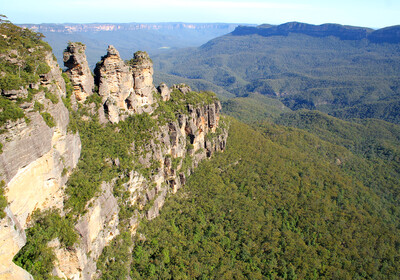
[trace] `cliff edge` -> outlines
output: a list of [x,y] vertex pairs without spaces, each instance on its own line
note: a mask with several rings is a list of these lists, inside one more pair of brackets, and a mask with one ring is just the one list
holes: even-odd
[[185,184],[187,178],[200,162],[225,148],[227,136],[227,128],[220,116],[221,104],[214,94],[209,92],[196,93],[184,84],[169,87],[162,83],[157,89],[153,84],[153,68],[151,58],[144,52],[136,52],[132,60],[124,62],[115,48],[110,46],[92,74],[86,61],[84,44],[70,43],[64,53],[64,63],[67,69],[63,74],[49,48],[36,33],[18,28],[7,22],[1,24],[1,33],[8,45],[0,50],[1,133],[0,174],[7,204],[0,219],[0,279],[33,279],[26,269],[35,277],[57,276],[66,279],[92,279],[102,276],[102,270],[96,266],[105,249],[118,236],[133,236],[141,219],[152,219],[157,216],[167,196],[174,193]]

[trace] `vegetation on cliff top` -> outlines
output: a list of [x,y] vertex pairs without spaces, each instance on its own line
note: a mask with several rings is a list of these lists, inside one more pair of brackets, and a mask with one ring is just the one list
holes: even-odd
[[[26,118],[24,112],[19,105],[24,102],[31,102],[34,94],[38,93],[37,89],[27,87],[31,84],[35,84],[39,81],[40,75],[44,74],[50,71],[50,67],[45,60],[46,53],[51,51],[50,45],[42,41],[43,35],[19,27],[14,25],[0,15],[0,36],[2,36],[0,43],[0,90],[6,95],[6,91],[15,90],[21,90],[22,88],[28,88],[27,95],[23,97],[17,97],[16,100],[10,100],[3,96],[0,97],[0,126],[3,126],[8,120],[14,121],[25,117],[25,121],[29,124],[29,119]],[[45,87],[40,86],[39,90],[46,92],[44,96],[53,103],[58,103],[58,98]],[[41,114],[47,124],[51,127],[55,126],[53,117],[46,111]]]
[[33,32],[28,29],[24,29],[14,25],[0,16],[0,35],[2,38],[0,41],[0,71],[2,74],[0,77],[0,88],[4,90],[16,90],[29,84],[38,82],[40,74],[45,74],[51,69],[44,60],[47,51],[51,51],[51,48],[48,44],[41,40],[43,36],[42,34]]

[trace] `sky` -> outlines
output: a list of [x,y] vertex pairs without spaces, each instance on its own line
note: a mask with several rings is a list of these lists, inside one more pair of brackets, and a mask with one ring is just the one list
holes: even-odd
[[24,23],[86,23],[101,22],[116,23],[139,22],[147,23],[152,22],[215,22],[260,24],[264,23],[279,24],[291,21],[298,21],[313,24],[332,23],[377,28],[400,24],[400,0],[305,0],[301,1],[289,0],[218,0],[214,1],[208,0],[70,0],[66,1],[56,0],[0,0],[0,14],[6,15],[10,21],[17,24]]

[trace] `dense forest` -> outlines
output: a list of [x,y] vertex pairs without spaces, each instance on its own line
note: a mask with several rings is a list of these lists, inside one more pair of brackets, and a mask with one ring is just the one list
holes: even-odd
[[363,279],[395,279],[399,277],[400,243],[398,198],[389,199],[398,193],[398,167],[395,172],[396,179],[386,182],[386,195],[377,189],[382,179],[371,174],[376,157],[362,156],[348,148],[328,142],[314,134],[293,128],[287,128],[266,122],[252,128],[230,118],[230,135],[226,152],[219,154],[210,161],[202,164],[190,178],[187,187],[176,196],[170,198],[159,217],[152,221],[143,223],[136,237],[131,275],[135,279]]

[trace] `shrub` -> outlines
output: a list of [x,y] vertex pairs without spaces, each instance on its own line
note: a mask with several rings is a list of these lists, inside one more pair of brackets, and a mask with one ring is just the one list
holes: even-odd
[[25,116],[23,110],[20,108],[13,102],[4,97],[0,96],[0,126],[5,125],[6,121],[11,120],[15,121],[16,120],[24,117]]
[[42,112],[41,115],[43,118],[43,119],[47,125],[51,128],[55,126],[56,125],[55,121],[53,117],[50,113],[46,112]]

